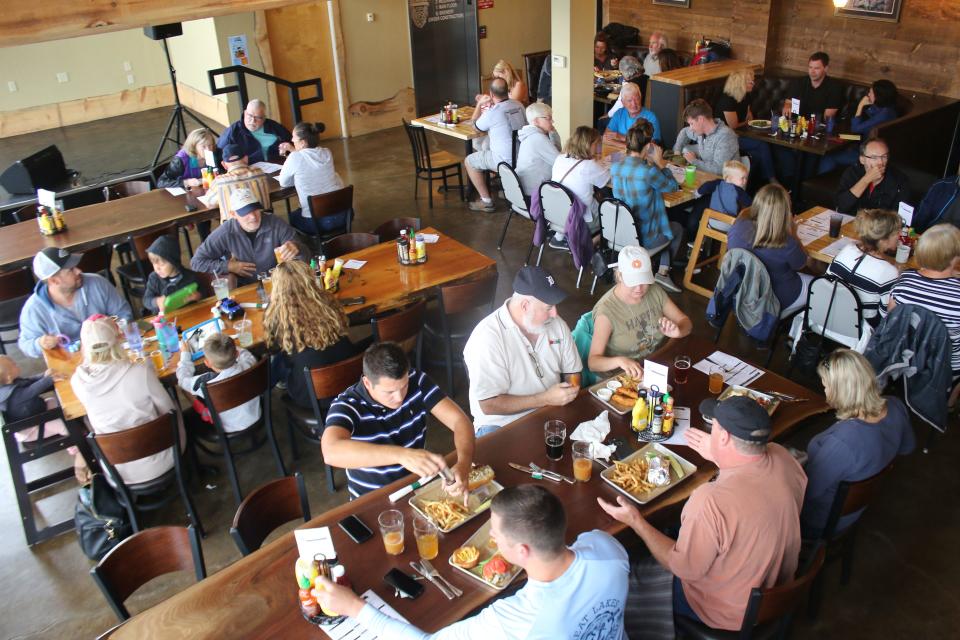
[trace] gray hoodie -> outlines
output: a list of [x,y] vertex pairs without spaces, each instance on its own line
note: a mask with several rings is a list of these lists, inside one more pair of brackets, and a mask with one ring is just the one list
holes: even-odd
[[558,134],[553,130],[549,136],[538,127],[529,123],[518,131],[519,146],[516,169],[524,194],[529,197],[538,190],[543,181],[551,180],[553,164],[560,152],[560,140]]
[[79,339],[82,322],[93,314],[114,315],[130,320],[133,318],[130,306],[106,279],[96,274],[83,274],[81,287],[76,291],[72,308],[66,308],[56,304],[49,298],[46,282],[42,281],[37,283],[33,295],[26,301],[20,315],[20,330],[18,344],[21,351],[28,356],[38,358],[43,354],[36,340],[44,335],[55,335],[62,334],[74,341]]
[[721,176],[724,163],[731,160],[739,160],[740,156],[738,138],[737,134],[719,119],[713,119],[717,126],[712,133],[704,136],[698,136],[692,132],[689,126],[682,128],[677,137],[673,149],[677,153],[681,153],[686,150],[692,150],[698,156],[692,163],[700,169]]
[[[122,361],[106,364],[80,364],[71,379],[71,385],[78,400],[84,405],[90,425],[95,433],[116,433],[145,423],[174,408],[173,402],[158,378],[152,365],[146,362],[136,364]],[[146,482],[155,479],[172,468],[174,463],[172,451],[168,450],[139,460],[116,465],[117,471],[127,484]],[[181,425],[181,443],[187,442]]]

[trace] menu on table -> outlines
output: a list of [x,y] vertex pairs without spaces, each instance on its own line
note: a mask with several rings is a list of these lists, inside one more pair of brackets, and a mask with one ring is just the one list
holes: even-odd
[[[365,629],[353,618],[346,617],[334,625],[320,625],[320,629],[324,631],[332,640],[341,640],[349,638],[351,640],[376,640],[380,637]],[[367,603],[386,615],[397,620],[407,622],[407,620],[381,598],[371,589],[364,592],[361,596]]]
[[735,357],[717,350],[692,366],[707,375],[716,370],[722,373],[724,381],[727,385],[747,386],[766,373],[761,369],[753,366]]
[[[802,244],[805,246],[829,234],[830,223],[831,215],[839,213],[832,210],[825,210],[801,222],[797,228],[797,235]],[[846,214],[841,214],[843,218],[842,224],[845,224],[854,219],[854,217]]]

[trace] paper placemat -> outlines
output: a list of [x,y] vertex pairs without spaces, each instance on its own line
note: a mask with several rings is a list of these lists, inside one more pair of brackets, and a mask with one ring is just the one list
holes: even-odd
[[[319,628],[325,632],[332,640],[376,640],[381,637],[363,628],[354,618],[346,617],[335,625],[320,625]],[[394,619],[405,622],[409,622],[371,589],[363,593],[360,597],[382,613]]]

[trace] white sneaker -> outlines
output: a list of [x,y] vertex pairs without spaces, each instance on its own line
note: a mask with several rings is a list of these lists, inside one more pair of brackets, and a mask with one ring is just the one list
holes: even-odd
[[655,280],[660,286],[673,293],[681,293],[682,289],[674,283],[668,273],[657,273],[655,276]]

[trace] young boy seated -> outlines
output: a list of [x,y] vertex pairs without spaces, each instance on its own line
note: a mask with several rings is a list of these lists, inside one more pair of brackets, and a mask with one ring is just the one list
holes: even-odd
[[[699,223],[705,208],[736,217],[743,208],[749,207],[752,203],[752,198],[745,190],[750,170],[740,161],[732,160],[725,162],[723,167],[722,178],[704,183],[696,190],[695,198],[703,198],[691,217],[692,229],[688,227],[691,236],[695,237],[698,230]],[[710,227],[722,231],[729,230],[729,224],[717,221],[710,221]],[[710,196],[709,204],[704,206],[706,196]]]
[[[232,338],[222,332],[207,337],[203,344],[203,361],[210,371],[196,376],[192,356],[185,342],[181,342],[181,355],[176,374],[179,386],[203,402],[201,386],[203,382],[209,383],[229,378],[246,370],[256,364],[256,358],[245,349],[237,349]],[[234,432],[243,430],[256,422],[261,416],[260,400],[256,398],[243,404],[220,413],[221,424],[225,432]]]
[[[183,267],[180,261],[180,251],[176,236],[164,235],[157,238],[147,250],[149,259],[153,267],[153,271],[149,274],[143,298],[143,306],[153,314],[165,311],[163,307],[166,296],[195,283],[199,286],[200,282],[196,273]],[[193,302],[201,299],[202,295],[199,290],[186,298],[186,302]]]

